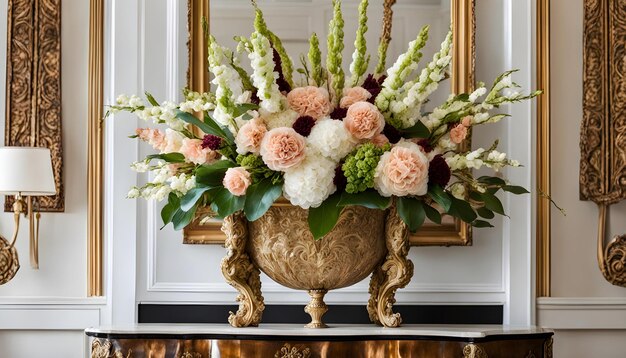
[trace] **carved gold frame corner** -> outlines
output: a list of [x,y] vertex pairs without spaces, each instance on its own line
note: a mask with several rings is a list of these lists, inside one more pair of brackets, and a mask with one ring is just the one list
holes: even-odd
[[[454,31],[452,79],[452,90],[456,93],[468,92],[474,89],[475,59],[475,0],[451,0],[451,8],[452,26]],[[202,51],[206,51],[205,46],[196,44],[203,44],[204,40],[201,31],[201,20],[203,16],[209,19],[209,0],[188,0],[189,42],[188,41],[189,59],[188,83],[191,89],[198,91],[208,91],[208,76],[205,53],[201,55]],[[457,220],[455,222],[441,225],[427,224],[416,234],[410,235],[410,245],[415,246],[468,246],[472,244],[472,230],[470,225]],[[221,230],[221,223],[209,221],[203,224],[197,220],[184,229],[183,242],[187,244],[224,244],[225,237]]]
[[536,0],[536,76],[537,87],[544,91],[537,99],[537,139],[536,148],[537,172],[536,176],[537,186],[536,203],[537,207],[536,238],[536,297],[549,297],[551,293],[551,245],[550,241],[551,227],[551,204],[550,200],[551,186],[550,163],[550,0]]
[[103,198],[103,114],[104,104],[103,100],[104,82],[104,0],[90,0],[89,37],[89,55],[88,130],[88,296],[103,296]]

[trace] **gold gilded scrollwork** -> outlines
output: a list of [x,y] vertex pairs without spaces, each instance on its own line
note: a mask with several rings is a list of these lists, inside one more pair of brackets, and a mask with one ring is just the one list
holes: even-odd
[[276,358],[311,358],[310,348],[305,348],[301,350],[296,347],[292,347],[288,342],[273,356]]
[[232,326],[237,327],[258,326],[264,309],[264,303],[261,291],[260,270],[253,265],[246,251],[246,247],[248,239],[248,234],[247,221],[242,212],[238,212],[225,219],[223,224],[222,229],[226,236],[225,246],[228,251],[221,264],[222,273],[226,281],[238,291],[237,301],[239,302],[239,308],[236,313],[230,312],[229,318],[229,322]]
[[395,294],[397,289],[406,287],[413,275],[413,263],[407,257],[409,249],[409,232],[407,226],[398,215],[395,206],[390,209],[386,223],[385,230],[385,236],[388,253],[382,263],[374,272],[371,277],[369,290],[370,296],[367,308],[370,319],[376,323],[388,327],[399,327],[402,321],[401,317],[399,313],[393,313],[393,305],[395,302]]
[[108,340],[94,339],[92,343],[91,350],[91,358],[132,358],[132,351],[129,351],[125,357],[120,351],[115,351],[112,343]]
[[[61,0],[10,0],[8,4],[7,53],[7,78],[5,146],[26,146],[45,147],[51,149],[53,169],[57,192],[56,196],[33,197],[34,205],[39,211],[64,212],[64,191],[62,173],[63,164],[62,160],[61,99]],[[5,211],[12,211],[14,197],[7,197],[5,201]]]
[[17,250],[14,245],[12,245],[4,238],[0,236],[0,285],[4,284],[10,281],[15,275],[20,268],[19,263],[18,257]]
[[605,247],[607,219],[611,205],[626,199],[626,24],[623,20],[626,16],[626,9],[621,2],[609,0],[585,0],[584,39],[583,118],[581,127],[580,194],[581,200],[591,200],[599,206],[599,217],[597,245],[597,252],[599,268],[607,281],[615,285],[626,287],[626,236],[618,236]]
[[194,352],[185,352],[178,358],[202,358],[202,354]]
[[545,341],[544,344],[544,357],[547,358],[553,358],[553,338],[551,337]]
[[474,344],[467,344],[463,349],[463,358],[488,358],[488,356],[484,349],[478,345]]

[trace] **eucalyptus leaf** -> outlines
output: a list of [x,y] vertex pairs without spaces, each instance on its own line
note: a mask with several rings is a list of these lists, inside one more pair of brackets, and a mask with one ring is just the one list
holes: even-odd
[[198,186],[188,191],[180,200],[180,206],[181,210],[185,211],[189,211],[207,191],[211,189],[211,187],[203,186]]
[[495,214],[490,210],[484,207],[480,207],[482,208],[478,208],[477,211],[478,215],[486,219],[493,219],[495,216]]
[[339,201],[341,198],[341,193],[336,193],[327,198],[318,208],[309,208],[308,218],[309,228],[315,239],[316,240],[320,239],[331,231],[337,223],[343,207],[338,206]]
[[469,203],[465,201],[457,199],[453,197],[452,200],[452,204],[449,213],[454,216],[459,218],[466,223],[470,223],[477,219],[477,215]]
[[517,195],[526,194],[530,193],[529,192],[528,190],[523,187],[519,186],[509,185],[507,185],[502,187],[503,190]]
[[497,177],[489,176],[482,176],[477,179],[479,183],[485,183],[485,184],[502,186],[506,185],[506,181],[501,178]]
[[414,233],[422,226],[425,220],[426,214],[424,209],[423,202],[414,198],[408,197],[399,197],[397,200],[397,210],[400,217],[408,227],[411,232]]
[[271,206],[282,194],[282,183],[272,183],[272,180],[268,178],[250,186],[247,191],[244,207],[244,212],[248,221],[254,221],[264,215]]
[[436,209],[425,203],[424,202],[423,208],[424,206],[425,213],[428,219],[434,223],[439,224],[441,224],[442,220],[442,217],[440,212]]
[[169,163],[183,163],[185,162],[185,158],[183,154],[173,152],[175,153],[169,153],[157,154],[149,155],[146,157],[148,160],[159,159]]
[[177,231],[181,230],[185,227],[190,224],[194,217],[198,206],[194,206],[188,211],[183,211],[179,209],[174,215],[172,221],[175,230]]
[[482,228],[493,228],[494,226],[490,223],[486,221],[482,220],[476,220],[471,223],[471,224],[473,227]]
[[341,198],[338,205],[344,207],[342,206],[356,205],[361,206],[372,209],[384,209],[388,208],[391,202],[391,198],[381,196],[377,191],[371,190],[367,190],[359,193],[352,194],[345,192],[341,193]]
[[496,213],[501,215],[505,215],[504,209],[502,204],[500,200],[494,195],[489,193],[482,193],[482,198],[486,208]]
[[163,229],[167,224],[171,223],[173,218],[180,206],[180,200],[176,194],[170,193],[168,197],[168,203],[162,208],[161,212],[161,216],[163,223]]

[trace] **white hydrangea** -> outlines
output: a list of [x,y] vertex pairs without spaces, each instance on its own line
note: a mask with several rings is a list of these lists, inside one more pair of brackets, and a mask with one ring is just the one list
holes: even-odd
[[275,113],[271,113],[261,109],[260,112],[261,117],[264,121],[268,129],[269,130],[281,127],[292,127],[294,123],[300,115],[298,113],[291,109]]
[[324,119],[318,121],[312,129],[310,134],[307,138],[307,144],[310,149],[326,158],[330,159],[336,163],[338,162],[352,151],[356,145],[352,140],[342,121],[330,119]]
[[286,171],[284,175],[283,195],[294,205],[299,206],[305,209],[319,207],[323,201],[336,191],[336,187],[333,182],[336,165],[335,162],[321,156],[311,153],[307,153],[305,160],[299,165]]

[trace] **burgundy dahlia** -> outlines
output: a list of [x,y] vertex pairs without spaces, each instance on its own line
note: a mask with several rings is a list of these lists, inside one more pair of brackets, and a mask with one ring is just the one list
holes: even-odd
[[400,131],[391,125],[389,124],[385,124],[385,126],[383,130],[383,134],[387,137],[390,143],[395,144],[399,142],[402,137]]
[[342,169],[343,163],[341,163],[336,167],[333,182],[337,188],[337,191],[340,192],[344,191],[347,185],[347,179]]
[[371,98],[368,101],[373,104],[376,98],[382,89],[382,84],[386,77],[384,74],[378,80],[374,78],[374,74],[369,74],[362,86],[365,89],[371,94]]
[[422,147],[425,153],[429,153],[434,149],[428,139],[421,139],[416,143],[421,147]]
[[306,137],[310,134],[312,129],[315,124],[315,119],[310,116],[302,116],[297,119],[292,126],[295,131],[299,134],[305,137]]
[[346,117],[347,113],[347,108],[344,108],[336,107],[329,115],[331,119],[342,120]]
[[220,137],[214,135],[208,134],[206,135],[205,135],[202,141],[202,145],[201,145],[203,149],[207,149],[208,148],[215,151],[221,148],[222,140]]
[[431,161],[429,167],[429,184],[434,184],[439,185],[442,187],[446,186],[450,180],[451,176],[451,171],[444,158],[439,154],[434,157]]

